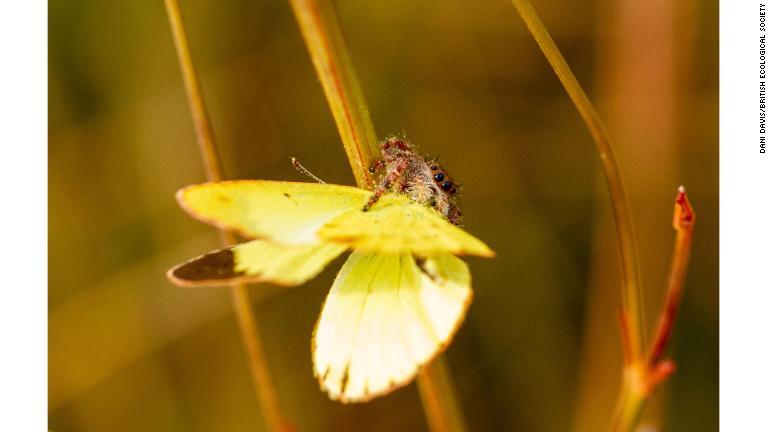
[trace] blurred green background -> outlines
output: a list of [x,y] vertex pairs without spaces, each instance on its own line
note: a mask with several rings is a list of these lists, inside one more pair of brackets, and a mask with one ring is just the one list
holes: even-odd
[[[403,133],[424,152],[439,155],[452,176],[465,184],[461,201],[467,230],[488,242],[499,253],[495,260],[470,259],[476,297],[463,326],[446,353],[470,430],[603,431],[618,392],[621,358],[617,321],[619,275],[616,242],[604,181],[586,128],[509,2],[337,0],[340,19],[379,134]],[[177,188],[205,180],[162,1],[53,0],[49,6],[49,427],[56,431],[264,430],[227,290],[173,287],[164,277],[167,267],[217,246],[214,230],[185,216],[172,199]],[[637,226],[649,329],[662,299],[673,239],[671,219],[676,186],[685,183],[698,216],[688,282],[671,353],[680,367],[647,409],[643,423],[674,432],[718,429],[718,5],[716,1],[576,0],[534,2],[577,76],[595,101],[615,141]],[[190,40],[229,177],[306,181],[289,163],[292,155],[328,183],[354,183],[335,126],[287,1],[182,1]],[[427,428],[415,384],[366,404],[344,405],[328,400],[311,374],[310,336],[323,299],[342,260],[337,260],[318,278],[296,289],[251,286],[268,360],[283,408],[298,430],[421,430]]]

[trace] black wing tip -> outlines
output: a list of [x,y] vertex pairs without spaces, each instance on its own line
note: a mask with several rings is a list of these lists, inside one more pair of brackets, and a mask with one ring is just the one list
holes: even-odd
[[245,272],[236,270],[234,253],[232,248],[226,248],[208,253],[173,268],[168,271],[167,276],[174,284],[185,286],[221,284],[229,284],[233,279],[245,276]]

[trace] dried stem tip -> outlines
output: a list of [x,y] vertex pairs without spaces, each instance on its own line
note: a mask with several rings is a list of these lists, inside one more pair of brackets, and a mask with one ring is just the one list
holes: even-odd
[[673,228],[678,231],[685,230],[691,230],[695,221],[695,214],[688,199],[685,187],[681,185],[678,189],[678,196],[677,194],[675,209],[673,217]]

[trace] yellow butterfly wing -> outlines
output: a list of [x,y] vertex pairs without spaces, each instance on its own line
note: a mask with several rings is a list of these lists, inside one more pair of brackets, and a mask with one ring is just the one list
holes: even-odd
[[329,243],[301,245],[284,245],[259,240],[255,240],[231,247],[214,251],[191,260],[173,268],[168,273],[169,279],[180,286],[200,286],[227,285],[237,283],[247,283],[266,282],[288,286],[298,285],[314,277],[331,261],[346,250],[346,246]]
[[420,367],[433,359],[450,341],[462,320],[472,297],[469,271],[465,263],[452,255],[442,255],[420,261],[419,266],[412,255],[353,252],[339,273],[328,295],[316,327],[313,339],[313,368],[322,388],[334,399],[346,402],[365,401],[410,383]]
[[354,187],[324,184],[254,180],[242,180],[211,183],[190,186],[182,189],[177,194],[177,199],[181,206],[193,217],[223,229],[236,231],[248,237],[266,239],[285,244],[296,244],[317,243],[319,239],[316,235],[318,229],[341,214],[350,210],[360,211],[370,196],[370,192]]
[[317,235],[327,241],[348,243],[352,248],[365,251],[377,251],[395,254],[408,253],[425,256],[447,253],[462,255],[494,256],[494,252],[481,241],[463,230],[450,223],[433,210],[410,200],[407,196],[396,194],[385,194],[368,212],[356,211],[348,211],[329,221],[318,231]]

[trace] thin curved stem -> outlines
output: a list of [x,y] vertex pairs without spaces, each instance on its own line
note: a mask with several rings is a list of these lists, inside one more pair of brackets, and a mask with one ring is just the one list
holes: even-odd
[[627,326],[630,351],[636,356],[641,356],[644,351],[644,327],[641,289],[634,227],[618,164],[613,152],[611,142],[603,123],[538,15],[528,0],[512,0],[512,2],[560,80],[590,132],[598,151],[608,188],[618,235],[621,259],[622,277],[622,295],[624,307],[628,316]]
[[[185,29],[177,0],[164,0],[168,15],[195,130],[208,181],[220,181],[224,179],[224,174],[211,124],[205,104],[201,87],[192,60]],[[237,318],[242,338],[248,357],[251,375],[268,429],[272,431],[287,431],[292,429],[282,415],[277,395],[268,370],[255,316],[253,310],[249,291],[245,285],[235,285],[231,291],[233,307]],[[220,231],[222,245],[227,246],[237,242],[232,234]]]
[[676,202],[673,223],[677,235],[668,285],[666,304],[660,315],[657,331],[650,352],[645,349],[644,322],[635,233],[623,184],[609,137],[597,113],[564,59],[546,28],[528,0],[511,0],[566,90],[588,128],[596,145],[607,183],[619,240],[622,272],[622,309],[619,317],[624,355],[624,366],[622,384],[610,430],[615,431],[629,431],[634,428],[648,399],[657,386],[676,369],[673,361],[661,359],[668,345],[680,301],[689,258],[694,215],[684,189],[680,188]]

